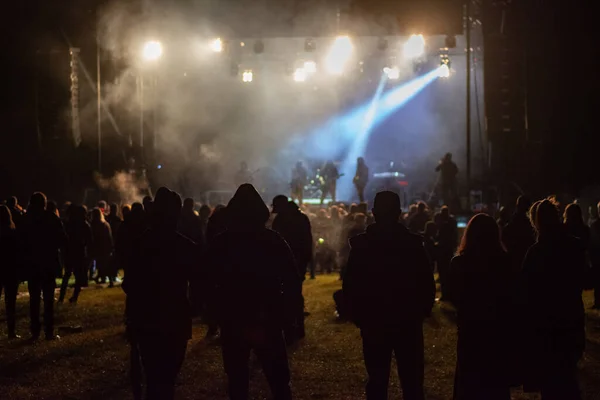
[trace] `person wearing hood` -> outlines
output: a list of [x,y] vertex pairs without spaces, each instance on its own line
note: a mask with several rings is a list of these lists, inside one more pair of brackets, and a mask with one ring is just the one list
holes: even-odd
[[343,288],[344,298],[353,321],[360,329],[363,342],[364,360],[368,375],[366,390],[368,400],[387,398],[391,356],[395,354],[403,396],[407,400],[424,400],[424,356],[423,321],[430,313],[435,300],[435,283],[421,236],[411,234],[399,221],[401,213],[400,200],[398,195],[388,190],[376,195],[373,212],[376,222],[368,227],[365,233],[356,236],[350,240],[351,248]]
[[302,284],[305,279],[307,268],[313,257],[313,239],[311,226],[309,218],[303,213],[299,209],[295,202],[288,201],[287,196],[280,195],[273,198],[273,212],[276,216],[273,222],[272,228],[282,236],[289,245],[294,255],[297,271],[300,278],[296,287],[297,293],[296,321],[293,328],[295,332],[286,332],[286,341],[289,343],[297,339],[302,339],[305,337],[304,314],[304,298],[302,294]]
[[296,288],[300,279],[294,261],[293,253],[283,238],[277,233],[264,227],[271,213],[254,187],[249,183],[240,186],[225,210],[227,230],[212,239],[208,253],[208,274],[210,285],[209,306],[213,311],[221,328],[222,350],[225,371],[228,377],[229,398],[234,399],[248,399],[249,375],[248,364],[252,349],[261,363],[274,399],[282,400],[291,399],[290,375],[283,331],[293,320]]
[[195,266],[197,259],[196,247],[192,241],[177,232],[177,227],[181,211],[182,203],[179,195],[163,187],[158,190],[150,215],[150,228],[134,241],[131,262],[126,269],[122,287],[126,294],[126,310],[127,332],[133,351],[138,351],[146,377],[147,387],[147,399],[173,399],[176,379],[183,362],[188,342],[191,338],[192,329],[190,304],[188,298],[188,289],[196,283]]

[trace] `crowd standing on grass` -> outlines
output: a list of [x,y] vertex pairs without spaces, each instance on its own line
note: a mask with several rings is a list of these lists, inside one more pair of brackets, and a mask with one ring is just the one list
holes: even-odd
[[[525,391],[540,392],[544,400],[581,398],[577,380],[577,366],[585,347],[583,289],[594,289],[594,308],[600,308],[600,221],[595,206],[589,222],[585,224],[581,207],[575,203],[563,207],[552,197],[532,203],[524,195],[518,198],[512,215],[505,206],[497,215],[477,214],[470,219],[460,241],[457,220],[445,205],[434,213],[422,202],[410,206],[404,214],[397,193],[378,192],[371,212],[366,203],[312,207],[288,201],[287,196],[275,196],[270,210],[252,185],[243,183],[227,205],[197,207],[193,199],[184,199],[166,187],[130,206],[101,202],[91,210],[82,205],[66,203],[61,209],[40,192],[33,193],[25,210],[13,196],[0,206],[0,290],[4,295],[8,337],[17,340],[15,308],[19,284],[26,281],[29,294],[31,340],[55,340],[54,314],[56,278],[62,278],[58,303],[64,303],[72,276],[75,280],[69,302],[75,305],[89,281],[112,287],[121,280],[126,296],[126,330],[131,349],[132,388],[135,398],[142,398],[141,371],[146,375],[146,399],[173,399],[176,382],[192,332],[192,317],[200,317],[208,327],[206,340],[221,346],[230,399],[248,399],[250,353],[257,355],[275,400],[293,398],[286,348],[305,339],[305,307],[302,288],[305,278],[315,279],[318,273],[338,273],[343,287],[333,295],[339,320],[352,321],[360,330],[368,381],[365,392],[369,400],[387,399],[392,354],[396,359],[404,399],[425,399],[423,323],[430,315],[436,301],[447,303],[456,309],[458,333],[454,399],[510,399],[510,389],[521,385]],[[436,273],[441,296],[436,299]],[[43,300],[43,324],[39,319]]]

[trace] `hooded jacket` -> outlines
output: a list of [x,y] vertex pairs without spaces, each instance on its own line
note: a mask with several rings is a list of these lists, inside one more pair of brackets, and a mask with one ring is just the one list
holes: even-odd
[[270,213],[259,194],[251,184],[244,184],[238,190],[224,211],[227,223],[227,230],[215,238],[210,246],[208,254],[209,305],[215,313],[221,326],[247,326],[251,325],[283,327],[293,303],[293,289],[299,279],[295,269],[293,255],[285,240],[277,233],[264,227]]

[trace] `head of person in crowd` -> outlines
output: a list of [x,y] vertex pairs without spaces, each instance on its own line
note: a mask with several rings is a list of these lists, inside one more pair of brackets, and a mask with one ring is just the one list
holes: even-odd
[[36,192],[31,195],[27,211],[30,213],[35,214],[45,212],[47,204],[47,199],[44,193],[40,192]]
[[210,216],[211,212],[211,208],[208,205],[204,204],[199,209],[199,216],[203,221],[207,221]]
[[187,198],[183,201],[182,212],[182,213],[187,215],[192,214],[194,214],[194,211],[195,203],[193,199],[194,198]]
[[71,205],[69,209],[69,223],[80,224],[82,224],[86,222],[87,210],[85,206],[81,205]]
[[365,165],[365,161],[363,157],[359,157],[357,160],[357,162],[358,166],[362,166]]
[[137,211],[144,211],[144,207],[143,204],[138,202],[134,202],[131,206],[131,210],[132,212]]
[[102,200],[98,202],[97,207],[98,208],[103,212],[106,212],[107,210],[107,202],[103,200]]
[[468,223],[462,238],[458,251],[458,255],[479,254],[483,255],[496,254],[500,253],[504,251],[500,238],[500,230],[495,220],[490,216],[482,213],[474,216]]
[[7,205],[9,209],[16,209],[18,205],[18,200],[16,196],[11,196],[13,197],[9,197],[6,201],[6,207]]
[[533,203],[529,211],[529,215],[532,225],[535,227],[537,215],[538,208],[542,201],[541,200]]
[[165,187],[160,187],[156,193],[155,199],[153,203],[151,214],[151,222],[152,228],[164,232],[172,232],[176,231],[178,223],[182,210],[182,200],[178,193],[172,191]]
[[441,209],[440,211],[440,215],[444,220],[449,218],[450,216],[450,211],[448,206],[444,205]]
[[555,235],[562,232],[562,226],[559,209],[551,200],[542,200],[537,207],[537,211],[535,214],[535,227],[538,233],[538,237]]
[[332,206],[330,209],[330,216],[331,220],[335,221],[339,221],[341,218],[340,208],[337,206]]
[[56,216],[60,217],[60,216],[57,204],[55,201],[51,200],[47,202],[47,206],[46,207],[47,211],[51,213],[56,215]]
[[581,207],[575,203],[570,203],[565,209],[563,217],[564,219],[564,223],[570,225],[584,225],[583,214]]
[[425,214],[427,211],[427,206],[424,202],[420,201],[417,205],[417,213],[420,214]]
[[517,198],[516,207],[516,212],[517,214],[526,215],[529,211],[531,207],[531,202],[528,197],[522,195]]
[[361,213],[365,215],[368,214],[368,206],[366,202],[360,202],[362,203],[358,204],[358,211],[356,212]]
[[148,213],[151,213],[152,210],[153,200],[152,196],[145,196],[142,201],[144,211]]
[[408,215],[409,217],[415,215],[418,211],[418,205],[416,204],[411,204],[409,208]]
[[363,228],[362,229],[366,228],[367,218],[366,214],[362,213],[358,213],[357,215],[356,213],[354,220],[354,224],[355,228],[359,229]]
[[62,217],[68,218],[69,210],[71,207],[73,202],[67,201],[63,203],[60,213],[61,212]]
[[288,197],[284,195],[278,195],[273,198],[272,207],[272,212],[276,214],[280,213],[285,212],[289,205]]
[[118,214],[120,214],[120,210],[119,206],[115,203],[111,203],[109,209],[110,207],[110,213],[109,215],[114,218],[118,218],[122,217]]
[[359,209],[357,204],[356,203],[352,203],[350,207],[349,215],[353,216],[355,214],[359,212]]
[[9,209],[6,205],[0,205],[0,234],[8,230],[13,230],[15,229],[15,225],[12,219],[12,217],[11,213]]
[[398,224],[401,213],[402,213],[400,199],[396,193],[389,191],[384,191],[377,193],[374,203],[373,212],[376,224],[383,225],[394,225]]
[[325,221],[329,219],[328,211],[325,209],[319,209],[317,215],[317,219],[321,221]]
[[126,204],[121,207],[121,214],[123,219],[127,218],[131,211],[131,206],[132,205]]
[[226,207],[227,227],[233,229],[241,229],[245,230],[250,229],[259,229],[264,227],[270,216],[269,210],[260,195],[256,190],[252,184],[243,184],[238,189],[235,194]]
[[437,234],[437,227],[434,221],[428,221],[425,226],[424,233],[423,231],[423,236],[427,237],[428,238],[435,238]]
[[93,209],[91,213],[91,222],[94,224],[100,223],[104,223],[105,221],[104,215],[100,208],[97,207]]

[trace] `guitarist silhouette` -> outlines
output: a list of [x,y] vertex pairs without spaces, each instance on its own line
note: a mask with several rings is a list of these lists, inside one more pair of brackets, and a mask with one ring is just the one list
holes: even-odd
[[330,194],[333,203],[337,202],[336,201],[336,194],[337,180],[344,175],[340,175],[338,170],[334,163],[331,160],[326,163],[321,172],[320,176],[321,188],[322,192],[321,199],[321,205],[323,204],[328,194]]

